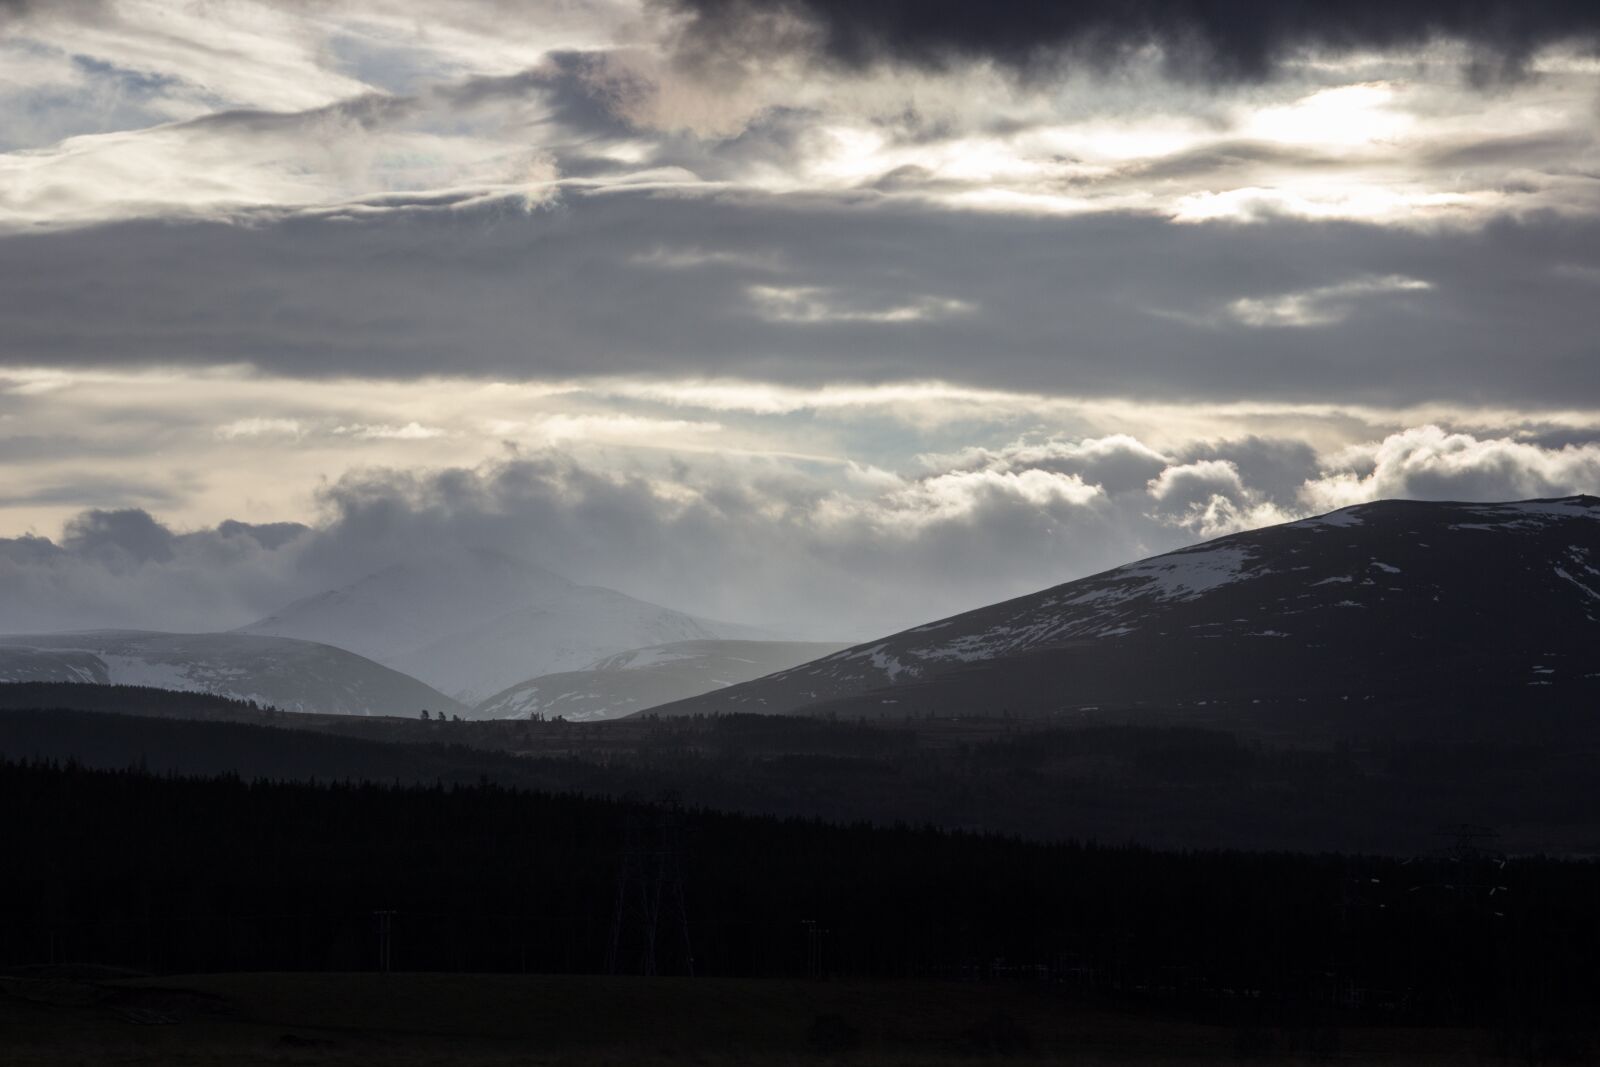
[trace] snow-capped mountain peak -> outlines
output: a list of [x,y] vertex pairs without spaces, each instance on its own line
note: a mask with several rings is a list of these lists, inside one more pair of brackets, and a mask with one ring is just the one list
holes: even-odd
[[389,566],[344,587],[301,600],[237,632],[302,638],[345,648],[411,674],[468,704],[532,676],[583,668],[600,657],[665,642],[765,636],[754,628],[702,619],[636,599],[603,587],[579,585],[550,572],[490,551],[468,550],[432,555]]

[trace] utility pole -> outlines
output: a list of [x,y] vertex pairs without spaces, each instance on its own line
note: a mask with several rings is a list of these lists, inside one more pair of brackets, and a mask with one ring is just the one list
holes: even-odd
[[398,913],[394,910],[375,910],[373,914],[377,921],[378,947],[378,970],[382,973],[390,973],[392,968],[392,918]]
[[1507,891],[1507,886],[1498,885],[1496,876],[1506,863],[1505,856],[1492,847],[1499,836],[1492,828],[1464,823],[1442,828],[1437,835],[1451,840],[1443,850],[1448,861],[1454,864],[1451,880],[1445,887],[1459,899],[1475,907],[1488,907],[1497,916],[1504,914],[1492,907],[1499,895]]
[[820,926],[816,920],[807,919],[800,922],[806,933],[806,973],[808,978],[814,980],[824,976],[824,951],[825,941],[830,931]]
[[[660,973],[659,932],[663,919],[674,929],[685,974],[694,976],[694,960],[688,922],[684,876],[685,849],[680,809],[675,795],[664,793],[657,808],[628,814],[619,868],[607,969],[611,974],[636,973],[650,977]],[[636,959],[634,967],[627,963],[630,955]]]

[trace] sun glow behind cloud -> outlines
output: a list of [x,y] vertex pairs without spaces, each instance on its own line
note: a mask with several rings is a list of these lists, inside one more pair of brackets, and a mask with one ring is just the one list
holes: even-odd
[[1369,83],[1320,90],[1290,104],[1262,108],[1245,114],[1235,125],[1242,136],[1279,143],[1319,148],[1341,147],[1350,148],[1397,140],[1415,128],[1416,118],[1397,108],[1397,93],[1393,84]]

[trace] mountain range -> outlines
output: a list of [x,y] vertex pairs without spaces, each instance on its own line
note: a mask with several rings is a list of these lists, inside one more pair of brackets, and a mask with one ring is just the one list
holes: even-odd
[[1376,729],[1457,736],[1464,730],[1526,731],[1566,726],[1600,700],[1600,499],[1582,496],[1504,504],[1384,501],[1220,538],[851,647],[751,640],[749,628],[705,620],[563,578],[493,552],[453,552],[410,561],[299,602],[229,635],[185,635],[121,631],[0,637],[0,681],[84,681],[208,691],[296,710],[414,715],[422,707],[474,717],[600,719],[648,710],[665,716],[723,712],[897,718],[974,714],[1095,721],[1158,720],[1296,736]]

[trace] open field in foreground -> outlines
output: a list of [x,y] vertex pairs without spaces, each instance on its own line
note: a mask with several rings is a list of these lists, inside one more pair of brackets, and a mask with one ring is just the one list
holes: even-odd
[[1088,999],[1046,987],[1009,985],[405,974],[236,974],[136,979],[36,971],[21,978],[0,978],[0,1060],[13,1065],[79,1063],[116,1064],[483,1064],[488,1065],[783,1064],[942,1065],[985,1061],[1136,1065],[1249,1062],[1399,1064],[1460,1064],[1583,1056],[1580,1050],[1543,1038],[1449,1029],[1345,1027],[1323,1023],[1299,1026],[1207,1025]]

